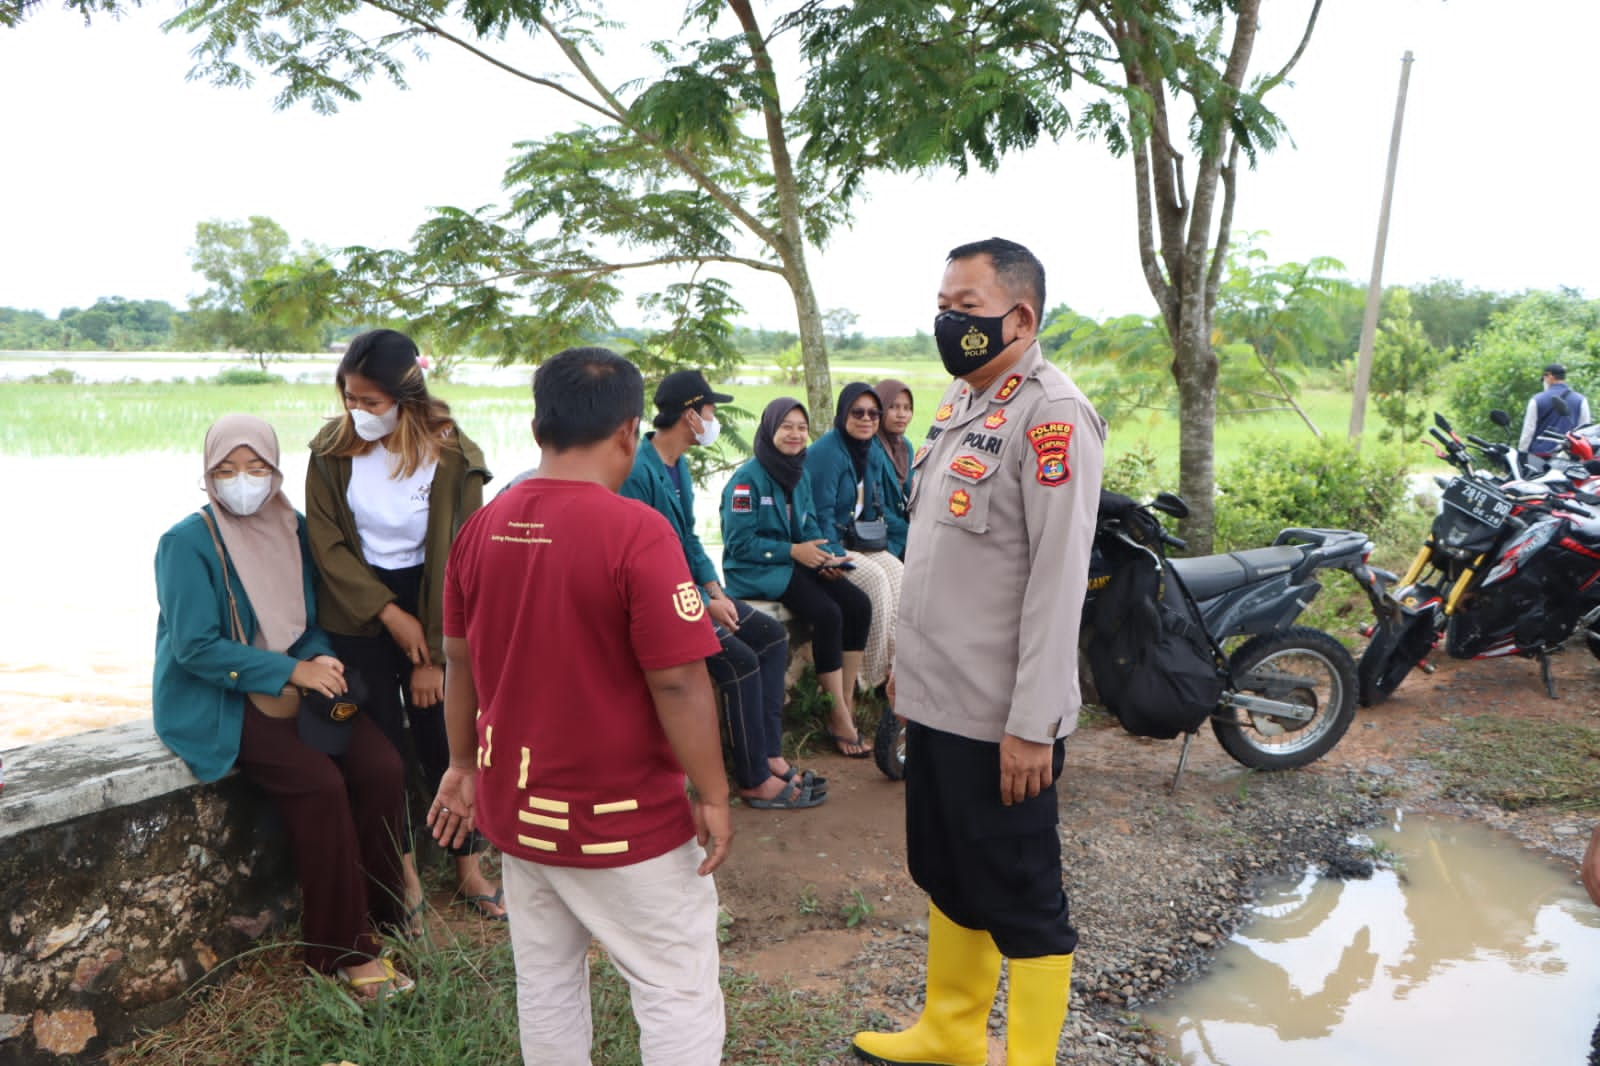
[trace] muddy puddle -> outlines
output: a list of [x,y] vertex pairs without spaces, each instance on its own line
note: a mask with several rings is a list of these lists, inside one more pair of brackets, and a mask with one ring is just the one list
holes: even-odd
[[1600,1012],[1600,911],[1589,902],[1571,865],[1543,858],[1504,834],[1455,820],[1410,817],[1370,834],[1376,850],[1391,852],[1397,868],[1378,871],[1370,881],[1335,882],[1311,875],[1265,892],[1247,922],[1204,975],[1144,1012],[1146,1020],[1167,1038],[1167,1053],[1187,1066],[1255,1066],[1261,1064],[1397,1066],[1428,1062],[1584,1064]]

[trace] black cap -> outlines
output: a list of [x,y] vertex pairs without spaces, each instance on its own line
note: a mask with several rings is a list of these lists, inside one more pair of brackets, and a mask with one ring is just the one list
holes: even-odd
[[1547,365],[1544,369],[1543,373],[1551,376],[1559,380],[1564,380],[1566,376],[1566,369],[1563,364],[1555,363]]
[[700,370],[683,370],[667,375],[658,386],[654,395],[654,403],[659,411],[675,413],[690,409],[696,409],[708,403],[720,404],[733,402],[731,395],[714,392]]
[[301,701],[297,719],[298,736],[302,742],[319,751],[332,756],[342,755],[347,750],[353,730],[354,721],[366,692],[354,672],[346,674],[347,692],[339,697],[330,697],[314,690],[306,690]]

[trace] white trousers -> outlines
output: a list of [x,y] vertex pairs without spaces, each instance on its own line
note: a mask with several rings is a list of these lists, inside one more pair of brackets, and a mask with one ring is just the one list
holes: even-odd
[[885,681],[893,661],[895,624],[898,619],[903,563],[888,551],[865,553],[850,551],[847,557],[857,565],[854,571],[845,571],[845,578],[867,594],[872,603],[872,617],[858,685],[862,688],[871,690]]
[[644,1066],[717,1066],[721,1061],[726,1025],[719,975],[716,890],[712,879],[695,873],[705,854],[693,838],[669,853],[634,865],[604,869],[580,869],[542,865],[503,855],[502,872],[516,972],[520,1039],[525,1066],[591,1066],[592,1025],[587,954],[592,939],[598,940],[630,987],[632,1009],[641,1031],[641,1055]]

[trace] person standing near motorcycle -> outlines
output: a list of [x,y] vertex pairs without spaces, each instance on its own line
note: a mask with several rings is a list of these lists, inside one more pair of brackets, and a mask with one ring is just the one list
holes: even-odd
[[1080,699],[1076,649],[1103,466],[1104,423],[1075,383],[1043,357],[1036,339],[1045,302],[1043,267],[1031,252],[1014,242],[992,237],[951,251],[938,296],[935,338],[944,366],[956,379],[943,394],[926,441],[913,458],[911,512],[891,703],[907,721],[906,784],[907,866],[930,899],[926,998],[921,1018],[904,1032],[855,1034],[857,1057],[878,1064],[935,1062],[979,1066],[987,1059],[987,1021],[1003,958],[1009,959],[1007,1058],[1009,1066],[1054,1064],[1068,1003],[1072,957],[1077,941],[1062,884],[1055,782],[1063,764],[1063,739],[1076,725]]
[[[1591,422],[1590,408],[1587,399],[1566,384],[1566,370],[1562,364],[1552,363],[1545,367],[1542,374],[1543,390],[1529,399],[1518,445],[1520,450],[1542,457],[1548,457],[1558,450],[1567,432]],[[1564,411],[1555,403],[1558,397],[1563,401]]]

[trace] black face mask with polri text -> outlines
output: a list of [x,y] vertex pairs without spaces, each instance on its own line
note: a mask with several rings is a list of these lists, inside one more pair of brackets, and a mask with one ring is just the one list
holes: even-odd
[[946,310],[936,316],[934,324],[934,337],[943,365],[952,376],[962,377],[980,368],[997,357],[1007,344],[1003,336],[1003,320],[1022,304],[1018,303],[999,316],[976,316],[954,310]]

